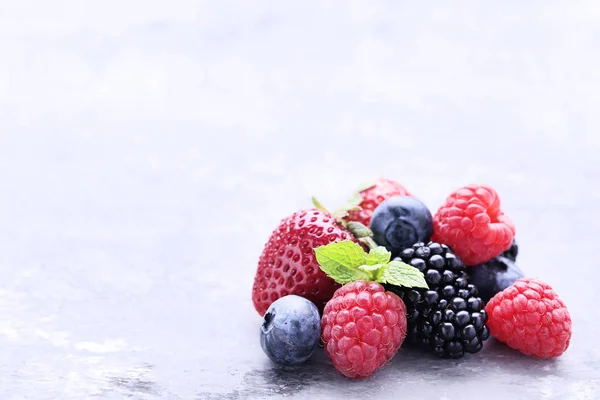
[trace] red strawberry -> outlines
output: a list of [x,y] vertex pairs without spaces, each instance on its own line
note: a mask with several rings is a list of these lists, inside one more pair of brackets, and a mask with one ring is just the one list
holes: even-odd
[[411,196],[411,195],[404,186],[397,182],[386,178],[379,178],[371,185],[359,190],[359,194],[362,199],[359,205],[360,209],[356,210],[350,211],[346,221],[352,221],[359,222],[368,227],[374,210],[380,203],[389,198],[395,196]]
[[322,311],[326,303],[332,298],[333,293],[341,286],[321,270],[315,257],[314,248],[342,240],[352,240],[358,242],[351,233],[339,224],[327,212],[317,209],[299,211],[282,220],[279,226],[273,231],[260,257],[252,291],[252,297],[255,308],[262,317],[271,303],[283,296],[293,294],[304,297],[311,301]]

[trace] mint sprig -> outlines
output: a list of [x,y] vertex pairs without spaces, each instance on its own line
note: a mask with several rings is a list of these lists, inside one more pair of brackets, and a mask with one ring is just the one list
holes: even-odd
[[341,284],[345,284],[357,280],[370,280],[370,274],[358,268],[358,266],[365,264],[366,258],[366,254],[361,246],[351,241],[337,242],[344,245],[330,246],[336,243],[318,247],[314,249],[319,266],[327,275],[331,277],[337,282]]
[[391,253],[383,246],[378,246],[370,250],[370,251],[366,256],[366,261],[367,265],[386,264],[390,262],[391,257]]
[[381,282],[398,286],[410,287],[429,288],[424,278],[423,273],[416,268],[400,261],[391,261],[381,273]]
[[347,240],[331,243],[314,249],[320,268],[330,277],[340,284],[344,284],[358,280],[372,281],[406,287],[428,288],[423,273],[411,266],[400,261],[390,261],[391,253],[381,246],[373,247],[368,254],[355,242]]

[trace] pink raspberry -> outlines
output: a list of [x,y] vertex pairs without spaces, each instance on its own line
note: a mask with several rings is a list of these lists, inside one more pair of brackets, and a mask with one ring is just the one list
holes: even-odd
[[527,355],[542,358],[558,357],[565,352],[569,345],[572,332],[572,325],[570,315],[564,303],[548,284],[532,278],[522,278],[503,291],[495,295],[486,306],[486,311],[488,315],[488,326],[492,335],[509,346]]
[[384,290],[383,286],[375,282],[367,282],[359,280],[345,285],[336,291],[325,307],[321,323],[322,329],[322,339],[324,343],[326,353],[331,360],[335,368],[343,375],[350,378],[365,378],[371,375],[390,360],[396,353],[400,347],[405,337],[407,328],[406,309],[402,300],[395,294]]
[[515,233],[515,227],[510,218],[504,214],[500,208],[500,200],[496,191],[491,187],[484,185],[468,185],[453,192],[439,209],[433,219],[434,231],[432,241],[449,245],[466,266],[472,266],[486,262],[499,255],[511,246]]

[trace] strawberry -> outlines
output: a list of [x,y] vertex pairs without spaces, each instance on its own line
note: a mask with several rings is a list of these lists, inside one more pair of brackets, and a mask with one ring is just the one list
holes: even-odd
[[359,243],[356,238],[327,212],[319,209],[310,209],[297,212],[283,219],[271,235],[260,256],[252,291],[252,297],[255,308],[260,315],[264,315],[271,303],[284,296],[292,294],[304,297],[311,301],[322,311],[326,303],[332,298],[333,294],[340,286],[320,269],[313,249],[323,245],[342,240],[351,240]]
[[395,196],[412,196],[405,187],[398,182],[385,178],[380,178],[371,184],[365,185],[359,189],[358,194],[359,198],[358,209],[350,211],[346,221],[352,221],[359,222],[368,227],[374,210],[380,203],[389,198]]

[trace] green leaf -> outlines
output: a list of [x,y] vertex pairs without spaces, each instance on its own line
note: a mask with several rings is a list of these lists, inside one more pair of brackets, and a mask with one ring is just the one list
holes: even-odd
[[321,246],[314,249],[316,257],[321,269],[330,277],[340,284],[344,284],[358,280],[362,280],[371,281],[371,274],[358,268],[366,263],[366,254],[362,247],[356,243],[351,241],[340,241]]
[[378,246],[378,247],[371,249],[369,253],[366,257],[366,261],[367,265],[386,264],[390,262],[391,257],[391,253],[383,246]]
[[340,210],[336,210],[332,215],[332,216],[334,219],[334,220],[343,225],[345,223],[344,219],[349,215],[348,211],[343,209],[338,209]]
[[355,210],[361,210],[360,203],[362,202],[362,198],[359,193],[356,193],[341,207],[335,211],[334,210],[333,216],[336,221],[340,221],[349,215],[349,212]]
[[363,238],[359,238],[359,241],[364,244],[369,248],[372,249],[378,247],[378,244],[370,237],[361,237]]
[[329,214],[329,211],[316,199],[317,198],[313,196],[311,199],[314,206],[318,209],[325,212],[325,213]]
[[377,281],[381,283],[386,283],[398,286],[409,287],[424,288],[428,289],[428,286],[425,280],[423,273],[416,268],[400,261],[391,261],[386,268],[382,269],[380,274],[376,278]]
[[369,281],[377,281],[377,276],[381,275],[381,271],[387,267],[387,264],[383,263],[379,264],[369,265],[362,265],[358,267],[359,269],[368,273],[370,277]]
[[360,205],[361,204],[363,200],[361,195],[359,194],[361,193],[354,193],[351,198],[349,198],[343,208],[349,210],[357,210],[361,208]]
[[370,265],[368,264],[359,266],[358,268],[364,271],[369,272],[374,272],[387,265],[385,263],[381,263],[379,264],[374,264]]
[[373,232],[367,227],[363,224],[359,222],[353,221],[346,223],[346,227],[356,238],[371,237],[373,236]]
[[376,185],[376,180],[372,180],[372,181],[365,182],[360,185],[357,190],[357,194],[358,193],[362,192]]

